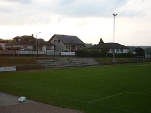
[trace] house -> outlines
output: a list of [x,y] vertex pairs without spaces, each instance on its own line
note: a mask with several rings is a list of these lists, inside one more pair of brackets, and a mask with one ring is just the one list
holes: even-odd
[[34,35],[29,36],[26,35],[22,36],[17,36],[13,38],[13,40],[6,44],[6,49],[11,50],[37,50],[38,47],[38,51],[46,51],[48,48],[49,50],[53,49],[53,46],[55,46],[51,43],[47,41],[45,41],[42,39],[37,39],[32,36]]
[[5,50],[5,44],[9,41],[5,40],[4,40],[0,38],[0,50]]
[[129,48],[125,46],[118,43],[104,43],[102,39],[103,38],[101,38],[99,43],[94,45],[89,48],[89,49],[93,49],[100,50],[106,48],[110,49],[109,50],[108,53],[112,53],[114,48],[114,53],[128,53],[129,52]]
[[53,43],[55,46],[55,50],[58,51],[66,51],[71,52],[75,51],[79,49],[83,49],[85,46],[84,42],[80,40],[77,36],[63,35],[55,34],[50,38],[49,42]]

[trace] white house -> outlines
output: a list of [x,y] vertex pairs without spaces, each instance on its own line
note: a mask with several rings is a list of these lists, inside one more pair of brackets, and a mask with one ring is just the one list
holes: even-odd
[[0,39],[0,48],[4,50],[5,50],[5,46],[7,41],[5,40]]
[[47,41],[45,41],[42,39],[37,39],[32,36],[34,35],[29,36],[25,36],[25,35],[23,36],[18,36],[13,38],[13,41],[10,42],[6,44],[6,49],[11,50],[31,50],[46,51],[48,48],[49,50],[53,49],[54,45],[51,43]]
[[75,51],[79,49],[83,49],[85,46],[84,42],[77,37],[78,36],[63,35],[54,34],[50,39],[49,42],[53,43],[55,46],[55,50],[58,51],[67,51],[71,52]]
[[113,51],[114,49],[114,53],[128,53],[129,52],[129,48],[125,46],[118,43],[104,43],[101,37],[99,44],[94,45],[89,48],[90,49],[95,49],[100,50],[104,48],[108,48],[109,50],[108,54],[109,53],[113,53]]

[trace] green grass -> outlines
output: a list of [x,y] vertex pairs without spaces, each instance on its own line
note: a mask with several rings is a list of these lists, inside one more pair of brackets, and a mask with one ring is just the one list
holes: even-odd
[[0,91],[6,92],[12,94],[20,96],[25,96],[30,99],[32,99],[46,103],[63,107],[77,109],[84,111],[87,113],[151,113],[151,106],[150,108],[151,102],[151,63],[136,63],[134,64],[114,65],[91,67],[73,68],[69,68],[49,70],[28,71],[16,72],[4,73],[0,73]]

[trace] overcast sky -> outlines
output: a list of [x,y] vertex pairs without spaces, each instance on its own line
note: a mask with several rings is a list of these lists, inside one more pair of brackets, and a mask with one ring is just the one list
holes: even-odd
[[[5,39],[11,39],[16,36],[29,35],[34,34],[35,37],[42,38],[46,40],[46,41],[50,39],[52,35],[57,34],[71,35],[75,35],[79,37],[83,42],[88,43],[97,44],[101,38],[106,42],[113,42],[113,28],[114,18],[113,13],[119,14],[115,18],[115,37],[114,41],[121,44],[128,46],[151,46],[151,0],[0,0],[0,38]],[[38,32],[42,32],[40,33],[37,35]]]

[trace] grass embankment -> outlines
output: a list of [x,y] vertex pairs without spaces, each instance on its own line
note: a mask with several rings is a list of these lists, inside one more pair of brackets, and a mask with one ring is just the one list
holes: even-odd
[[28,98],[32,99],[46,103],[63,107],[78,109],[86,112],[87,113],[151,113],[151,106],[150,108],[151,101],[151,73],[150,66],[151,68],[151,63],[139,63],[135,64],[125,64],[102,66],[89,67],[75,68],[68,68],[53,70],[26,71],[5,73],[0,73],[0,91],[2,91],[16,95],[20,96],[24,96]]
[[18,65],[23,65],[34,64],[38,64],[37,61],[33,58],[27,58],[29,57],[25,58],[22,58],[18,57],[20,58],[14,57],[0,57],[0,66],[5,66]]
[[34,69],[38,69],[42,68],[38,62],[37,62],[35,58],[27,58],[23,57],[25,58],[22,58],[18,57],[20,58],[16,57],[1,57],[0,60],[0,66],[16,66],[17,70],[27,70]]
[[[135,58],[115,58],[115,59],[117,63],[118,64],[131,63],[136,63],[137,61],[137,59]],[[112,58],[95,58],[95,60],[96,60],[102,64],[103,65],[109,64],[113,64]],[[144,62],[151,62],[151,58],[146,58],[145,57]]]

